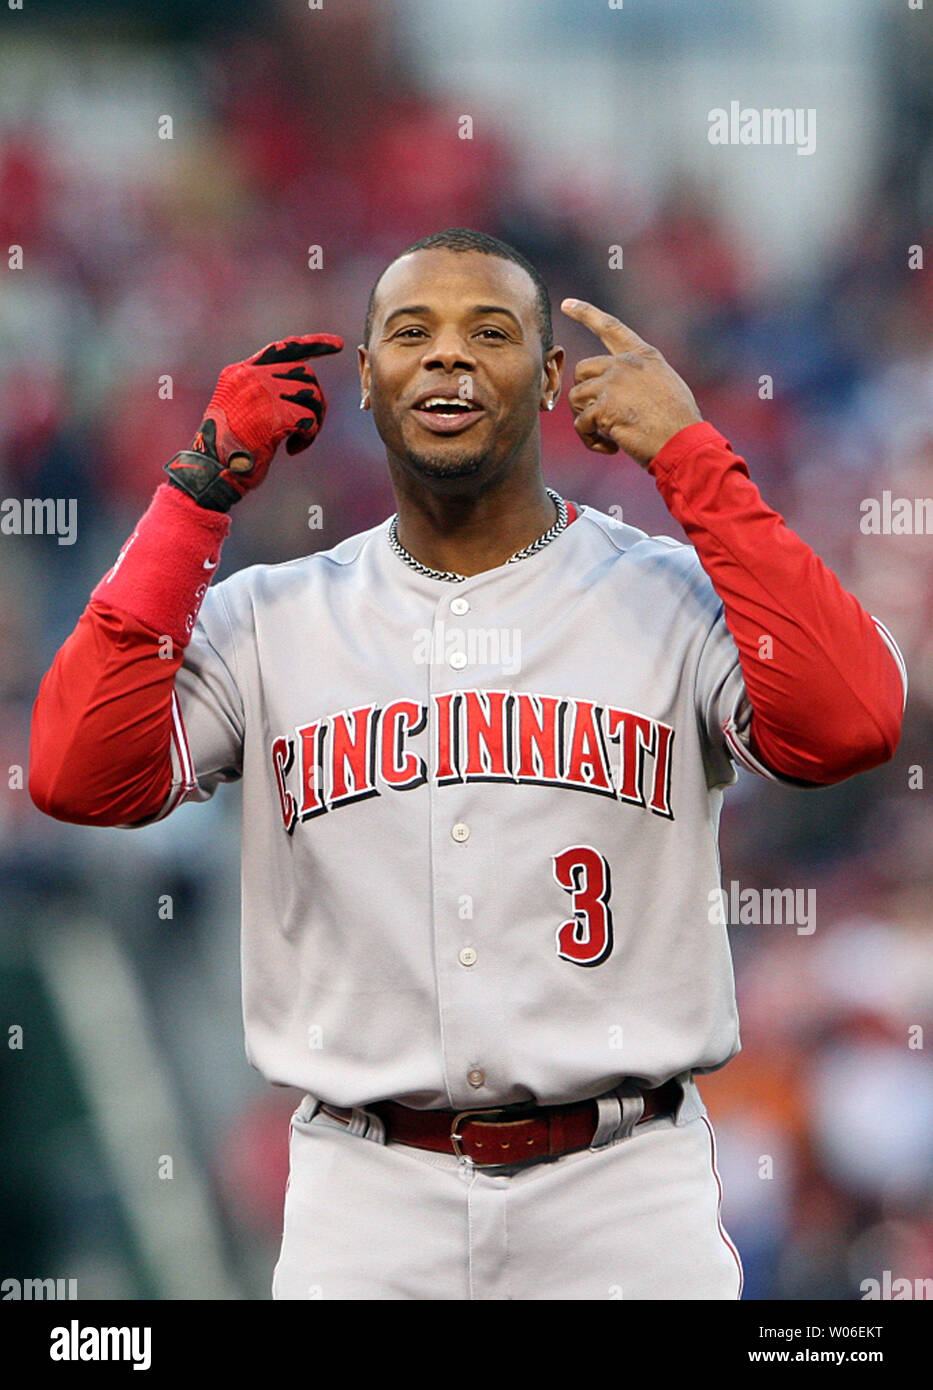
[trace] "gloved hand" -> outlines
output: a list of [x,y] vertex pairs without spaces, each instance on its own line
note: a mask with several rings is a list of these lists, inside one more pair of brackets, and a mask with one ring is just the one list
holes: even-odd
[[203,420],[190,449],[181,451],[164,466],[170,482],[189,494],[202,508],[225,512],[247,492],[262,483],[278,444],[285,439],[287,452],[292,456],[309,447],[322,426],[327,404],[314,374],[305,366],[306,359],[340,351],[344,340],[331,334],[311,334],[271,343],[252,357],[223,369]]

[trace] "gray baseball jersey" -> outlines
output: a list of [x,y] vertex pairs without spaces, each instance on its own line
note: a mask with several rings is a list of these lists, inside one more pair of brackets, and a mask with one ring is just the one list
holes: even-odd
[[174,786],[161,815],[185,800],[204,801],[221,782],[243,777],[242,885],[244,1014],[248,1057],[265,1077],[342,1107],[392,1098],[415,1107],[491,1106],[521,1102],[560,1103],[597,1096],[626,1077],[654,1087],[673,1075],[722,1066],[739,1047],[732,969],[725,925],[709,906],[720,880],[717,834],[723,789],[735,779],[734,760],[756,766],[741,738],[751,716],[737,654],[717,596],[691,547],[643,533],[587,506],[575,521],[540,553],[453,584],[418,574],[389,548],[387,522],[304,559],[245,569],[208,590],[174,689]]

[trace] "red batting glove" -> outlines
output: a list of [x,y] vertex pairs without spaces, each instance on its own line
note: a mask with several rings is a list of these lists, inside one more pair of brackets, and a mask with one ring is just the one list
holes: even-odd
[[328,334],[311,334],[272,343],[250,358],[224,368],[191,449],[181,451],[164,466],[170,482],[193,497],[200,506],[210,510],[227,512],[242,496],[262,482],[278,445],[284,440],[290,456],[308,448],[320,430],[326,411],[326,402],[315,376],[305,364],[306,359],[340,351],[344,346],[342,338]]

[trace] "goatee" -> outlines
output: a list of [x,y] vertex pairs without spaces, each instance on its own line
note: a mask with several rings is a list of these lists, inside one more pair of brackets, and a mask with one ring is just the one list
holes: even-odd
[[440,458],[436,456],[408,451],[406,458],[412,468],[426,477],[437,478],[459,478],[473,476],[481,471],[486,460],[485,454],[449,459]]

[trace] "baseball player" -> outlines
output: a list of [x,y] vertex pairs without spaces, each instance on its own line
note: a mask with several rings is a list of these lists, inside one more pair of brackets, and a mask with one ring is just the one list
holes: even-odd
[[361,400],[384,443],[398,514],[320,554],[246,569],[209,588],[235,504],[261,484],[278,444],[294,455],[314,441],[326,407],[311,364],[343,344],[326,333],[286,339],[223,371],[193,443],[164,466],[168,475],[44,677],[34,711],[29,789],[43,812],[79,823],[141,827],[242,777],[242,963],[247,1056],[267,1079],[307,1093],[292,1118],[289,1181],[273,1296],[280,1299],[737,1299],[741,1262],[722,1226],[713,1134],[695,1078],[728,1062],[739,1046],[731,961],[719,894],[718,817],[737,765],[804,788],[831,784],[890,759],[898,740],[907,685],[902,658],[891,637],[762,499],[743,464],[660,353],[611,315],[575,299],[561,305],[602,347],[576,366],[569,402],[581,440],[598,454],[626,453],[648,471],[692,544],[651,536],[544,485],[538,420],[560,397],[564,350],[553,344],[548,290],[514,249],[480,233],[456,228],[421,240],[386,267],[372,295],[360,357]]

